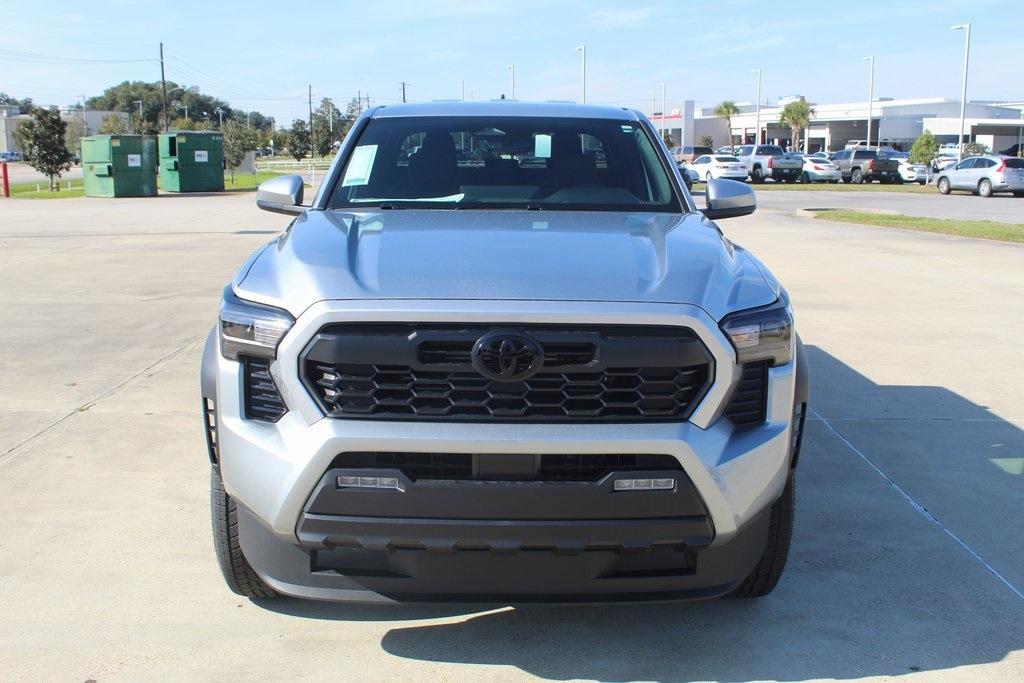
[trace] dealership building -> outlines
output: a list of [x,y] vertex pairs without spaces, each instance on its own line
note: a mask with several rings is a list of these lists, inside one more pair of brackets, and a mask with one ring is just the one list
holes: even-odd
[[[960,101],[941,98],[897,99],[877,98],[871,104],[871,142],[880,140],[899,149],[907,149],[924,130],[932,131],[940,143],[957,143],[960,126]],[[965,109],[965,135],[968,140],[978,142],[997,152],[1011,147],[1024,139],[1024,102],[969,101]],[[810,102],[815,112],[805,135],[808,151],[843,149],[848,140],[864,140],[868,138],[868,105],[866,101],[832,104]],[[652,121],[656,127],[664,127],[676,145],[694,145],[705,136],[711,137],[715,146],[730,144],[727,122],[715,115],[714,108],[696,108],[690,100],[678,108],[665,113],[655,112]],[[792,96],[779,99],[775,104],[762,104],[759,117],[754,102],[736,102],[739,112],[731,120],[733,141],[752,142],[756,139],[793,148],[790,128],[778,121],[785,105],[802,97]],[[803,140],[796,142],[803,148]]]
[[[31,118],[29,114],[21,112],[18,107],[11,105],[0,105],[0,152],[22,152],[14,135],[16,129]],[[115,115],[127,123],[129,119],[128,113],[103,110],[68,108],[59,109],[61,118],[66,122],[77,119],[82,121],[85,135],[95,134],[107,117]]]

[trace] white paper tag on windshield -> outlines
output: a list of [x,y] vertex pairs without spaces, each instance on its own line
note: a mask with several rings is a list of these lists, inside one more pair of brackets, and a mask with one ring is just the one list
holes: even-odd
[[208,162],[208,150],[194,150],[194,161],[197,163],[204,163]]
[[127,163],[128,167],[141,167],[141,154],[128,154],[127,157]]
[[551,157],[551,151],[552,137],[548,134],[536,134],[534,138],[535,146],[534,157],[546,159]]
[[349,159],[342,185],[343,187],[368,185],[373,165],[378,145],[362,145],[356,147]]

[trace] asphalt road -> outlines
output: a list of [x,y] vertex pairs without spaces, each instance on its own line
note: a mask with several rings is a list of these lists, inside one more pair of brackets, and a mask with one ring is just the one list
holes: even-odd
[[[208,468],[198,410],[198,363],[202,338],[215,318],[219,289],[246,256],[288,219],[255,210],[250,195],[0,202],[0,535],[0,679],[224,679],[344,678],[362,680],[547,678],[552,679],[861,679],[919,672],[915,679],[1024,680],[1024,525],[1020,524],[1024,449],[1020,339],[1024,338],[1024,250],[1021,246],[795,218],[788,203],[796,195],[764,192],[758,214],[721,223],[729,237],[753,249],[790,290],[813,371],[812,413],[798,478],[798,515],[791,561],[777,591],[767,599],[639,606],[521,608],[373,607],[240,599],[226,591],[214,560],[207,507]],[[881,207],[889,195],[864,195]]]
[[1012,195],[1001,194],[985,199],[963,192],[954,192],[949,195],[940,195],[934,187],[930,187],[934,194],[888,192],[884,193],[851,190],[823,191],[771,190],[758,192],[758,202],[760,207],[772,209],[823,208],[867,209],[880,208],[894,210],[906,215],[936,218],[951,218],[967,220],[986,220],[1024,224],[1024,198],[1017,198]]
[[[27,182],[38,182],[45,188],[48,181],[48,177],[32,168],[27,162],[13,162],[8,164],[9,182],[13,184]],[[63,173],[60,179],[62,182],[71,179],[80,179],[82,176],[82,170],[81,166],[74,166],[70,170]]]

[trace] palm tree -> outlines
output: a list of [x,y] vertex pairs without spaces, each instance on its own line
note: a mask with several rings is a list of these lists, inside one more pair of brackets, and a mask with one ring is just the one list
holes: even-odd
[[781,123],[790,127],[791,131],[791,144],[795,147],[799,141],[801,132],[808,127],[815,110],[808,104],[804,98],[793,101],[785,105],[779,119]]
[[715,109],[715,114],[726,121],[728,129],[728,137],[730,146],[733,142],[731,121],[731,117],[739,113],[739,109],[733,101],[727,100],[720,103]]

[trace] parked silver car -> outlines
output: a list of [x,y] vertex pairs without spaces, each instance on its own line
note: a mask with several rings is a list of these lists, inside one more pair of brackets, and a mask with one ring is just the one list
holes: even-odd
[[935,181],[940,194],[948,194],[953,190],[965,190],[970,191],[982,197],[989,197],[993,194],[1010,192],[1016,197],[1024,197],[1024,159],[998,156],[979,156],[967,158],[955,165],[942,170]]
[[822,182],[837,183],[842,179],[842,174],[838,166],[826,158],[818,157],[803,157],[803,171],[801,177],[801,182],[807,183],[814,182]]

